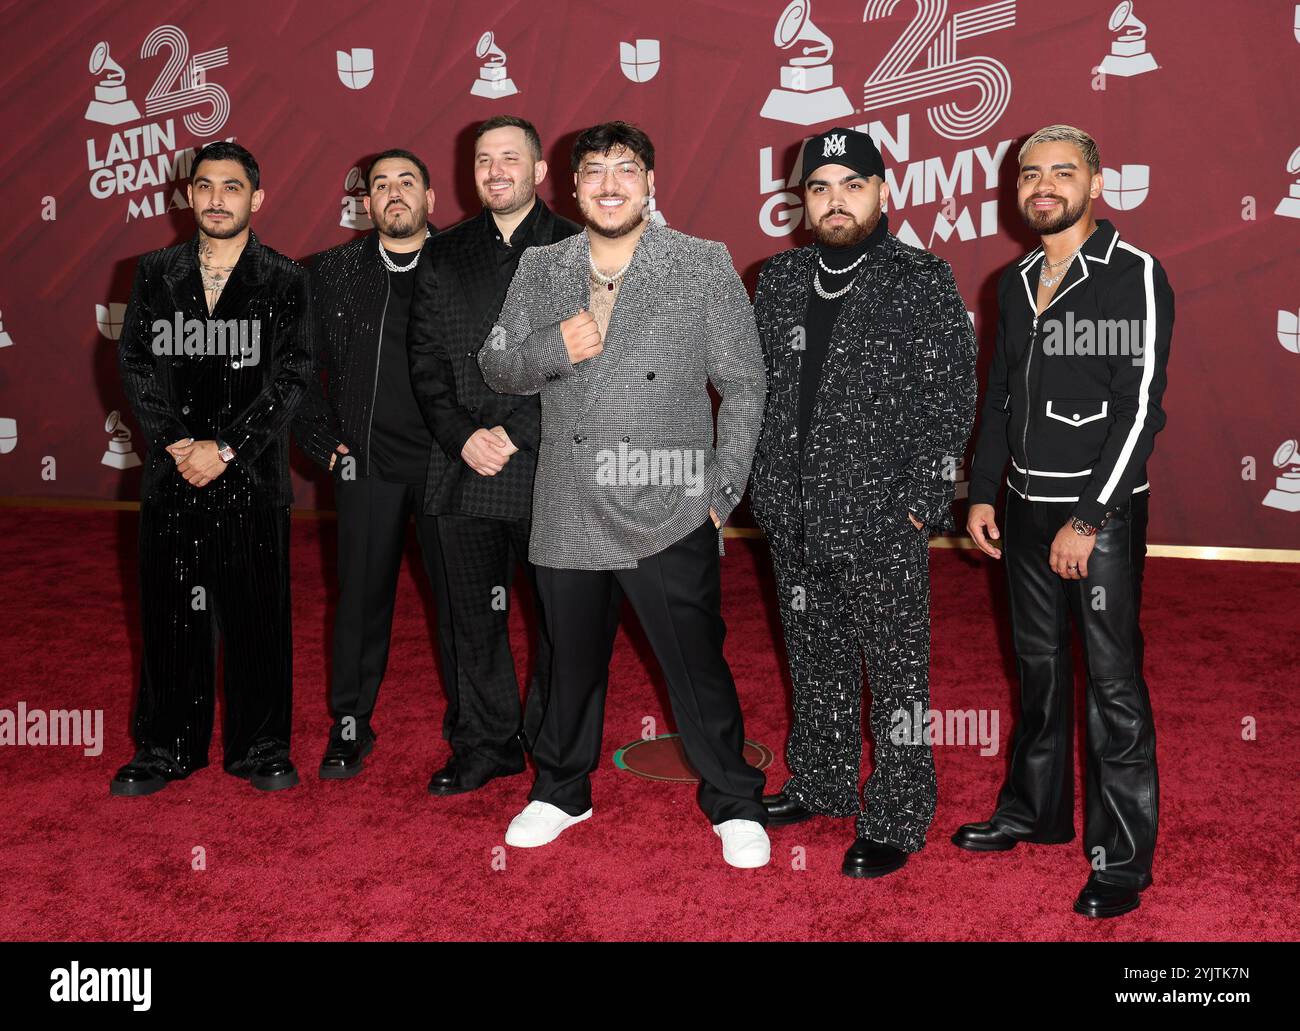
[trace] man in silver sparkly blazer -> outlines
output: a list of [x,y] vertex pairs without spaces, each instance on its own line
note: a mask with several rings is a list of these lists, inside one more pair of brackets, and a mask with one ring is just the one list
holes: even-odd
[[[699,802],[722,840],[725,861],[739,867],[762,866],[770,859],[761,794],[764,777],[743,759],[743,726],[735,686],[723,652],[724,625],[720,613],[721,526],[744,494],[761,420],[766,381],[751,304],[724,245],[687,236],[649,218],[654,186],[654,147],[644,131],[613,121],[579,133],[572,152],[573,183],[587,230],[564,241],[524,251],[499,318],[478,358],[487,385],[503,393],[541,394],[541,422],[529,549],[553,646],[552,693],[533,754],[538,770],[529,805],[511,823],[505,842],[520,847],[541,846],[592,814],[590,776],[600,759],[605,683],[615,627],[604,618],[611,600],[629,600],[661,665],[686,754],[701,777]],[[709,382],[722,397],[715,429]]]
[[[794,694],[794,717],[786,751],[791,776],[781,792],[764,800],[772,825],[796,823],[818,814],[856,817],[856,835],[841,868],[850,877],[878,877],[898,870],[923,845],[936,805],[935,769],[927,731],[930,629],[928,530],[954,528],[949,508],[973,418],[976,394],[974,334],[948,263],[902,242],[888,232],[883,160],[868,134],[837,127],[807,141],[801,174],[816,243],[775,255],[761,269],[755,305],[770,391],[754,467],[751,509],[769,539]],[[863,653],[870,677],[874,767],[858,804]]]

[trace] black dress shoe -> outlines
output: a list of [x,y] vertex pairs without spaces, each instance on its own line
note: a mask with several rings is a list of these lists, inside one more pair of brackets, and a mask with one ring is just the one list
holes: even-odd
[[768,826],[779,826],[795,824],[811,819],[818,814],[810,810],[791,798],[784,791],[776,794],[763,796],[762,802],[768,818]]
[[110,794],[116,796],[141,796],[151,794],[161,790],[168,785],[169,780],[148,766],[137,763],[133,760],[119,769],[110,783]]
[[469,771],[463,769],[454,755],[446,765],[432,775],[427,790],[431,795],[448,796],[471,792],[477,790],[494,778],[516,775],[525,771],[525,764],[521,758],[517,765],[498,765],[483,771],[479,770]]
[[1106,883],[1096,880],[1095,875],[1090,877],[1074,903],[1073,908],[1076,913],[1092,918],[1105,918],[1118,916],[1137,908],[1140,904],[1140,891],[1134,888]]
[[355,776],[362,771],[365,758],[372,752],[375,738],[369,735],[360,741],[331,739],[323,756],[319,770],[319,778],[324,779],[347,779]]
[[905,865],[908,859],[908,853],[893,846],[866,838],[858,837],[846,852],[842,867],[842,873],[853,878],[873,878],[883,876],[893,872]]
[[987,821],[963,824],[952,837],[953,844],[964,849],[979,852],[997,852],[1011,850],[1019,844],[1020,839],[1008,835]]
[[287,789],[299,784],[299,778],[293,763],[286,757],[267,761],[256,767],[249,777],[252,786],[262,791],[274,791]]

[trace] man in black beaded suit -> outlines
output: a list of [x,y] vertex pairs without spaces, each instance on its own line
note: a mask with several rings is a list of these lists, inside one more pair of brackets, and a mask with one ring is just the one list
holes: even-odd
[[[950,268],[942,259],[902,243],[888,232],[883,160],[868,134],[837,127],[807,141],[801,158],[805,201],[817,242],[770,258],[760,272],[755,303],[769,386],[762,433],[753,465],[750,508],[769,539],[794,692],[794,717],[786,752],[791,776],[781,792],[764,800],[772,826],[798,822],[819,814],[856,817],[856,836],[842,867],[849,877],[878,877],[898,869],[922,846],[937,803],[932,749],[898,722],[929,710],[929,530],[954,528],[948,505],[972,423],[976,396],[974,335]],[[858,804],[861,745],[861,663],[865,652],[870,682],[874,767]]]
[[187,194],[199,230],[191,239],[140,258],[118,348],[118,365],[126,395],[149,444],[143,472],[139,529],[142,665],[134,729],[138,753],[112,778],[112,795],[149,795],[207,765],[215,706],[216,640],[224,638],[224,769],[263,790],[281,790],[299,783],[290,755],[292,650],[288,569],[290,487],[287,426],[306,391],[311,370],[310,285],[306,269],[261,243],[248,225],[263,199],[257,161],[239,144],[216,140],[195,153]]

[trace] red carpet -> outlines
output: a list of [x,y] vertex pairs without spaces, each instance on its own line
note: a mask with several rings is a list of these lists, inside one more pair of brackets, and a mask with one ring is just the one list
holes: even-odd
[[[1150,559],[1146,591],[1147,671],[1156,715],[1162,803],[1154,882],[1138,911],[1113,921],[1089,922],[1069,909],[1088,872],[1079,844],[1023,847],[1008,855],[978,856],[956,850],[946,839],[959,823],[989,815],[1002,774],[1013,711],[1003,629],[990,615],[1001,594],[1000,578],[966,552],[934,551],[934,708],[1001,709],[999,754],[983,758],[974,746],[936,748],[940,798],[928,845],[902,872],[879,881],[853,881],[837,872],[853,823],[827,819],[773,831],[773,863],[760,871],[731,870],[688,785],[649,782],[605,764],[594,778],[595,816],[543,850],[509,850],[498,870],[505,825],[524,802],[530,775],[499,781],[476,794],[438,801],[424,792],[428,776],[446,757],[425,600],[409,565],[402,578],[390,665],[374,722],[380,739],[364,773],[353,781],[321,782],[314,775],[329,722],[325,705],[334,523],[294,520],[295,757],[304,779],[294,790],[268,796],[221,772],[216,741],[210,767],[148,799],[109,798],[107,781],[132,752],[127,728],[138,664],[134,512],[0,509],[4,593],[0,709],[103,708],[105,750],[94,758],[73,747],[0,747],[5,847],[0,850],[0,939],[909,939],[1294,940],[1297,935],[1297,745],[1299,734],[1295,566]],[[723,574],[728,656],[740,688],[748,737],[774,748],[771,790],[783,783],[787,701],[766,552],[762,543],[729,539]],[[648,715],[666,732],[662,690],[641,637],[622,631],[616,652],[604,745],[606,755],[639,736]],[[1257,741],[1241,740],[1246,716],[1258,725]],[[206,870],[191,869],[194,848],[205,850]]]

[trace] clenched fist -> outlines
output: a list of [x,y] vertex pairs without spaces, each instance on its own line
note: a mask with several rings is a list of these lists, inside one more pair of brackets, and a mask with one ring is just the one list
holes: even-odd
[[598,355],[603,351],[603,340],[595,319],[585,307],[579,313],[559,323],[571,364],[575,364]]

